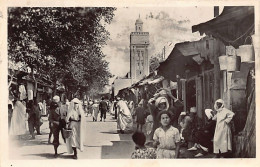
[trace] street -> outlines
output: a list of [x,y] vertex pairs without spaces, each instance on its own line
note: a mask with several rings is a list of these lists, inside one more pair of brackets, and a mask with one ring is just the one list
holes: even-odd
[[[86,125],[86,130],[85,147],[83,152],[78,150],[78,159],[129,159],[134,149],[134,144],[131,138],[131,134],[117,134],[117,125],[116,120],[112,118],[111,114],[107,114],[107,118],[106,122],[92,122],[92,117],[90,116],[86,117],[87,122]],[[49,125],[46,117],[44,117],[44,122],[41,127],[41,131],[42,135],[37,135],[35,140],[29,140],[30,136],[29,134],[25,135],[21,140],[14,139],[10,143],[10,149],[9,154],[11,159],[20,160],[18,159],[29,160],[33,160],[54,159],[54,152],[53,145],[48,143]],[[56,159],[71,159],[72,155],[67,154],[66,146],[60,134],[60,142],[61,144],[58,149],[59,157]]]
[[[256,28],[257,4],[252,3],[248,6],[222,4],[177,6],[173,4],[166,7],[156,4],[145,6],[126,6],[82,7],[50,7],[8,7],[3,15],[8,33],[4,32],[7,36],[4,52],[0,54],[8,56],[4,71],[8,72],[6,78],[5,98],[2,106],[7,108],[2,112],[7,115],[8,124],[1,126],[3,130],[8,125],[8,132],[1,135],[9,137],[8,144],[2,143],[10,149],[6,155],[12,160],[52,160],[77,159],[81,160],[94,159],[155,159],[240,158],[256,158],[256,71],[255,62],[259,54],[259,35]],[[100,121],[104,114],[106,114],[106,121]],[[54,135],[49,139],[50,128]],[[67,144],[62,135],[69,139]],[[86,112],[93,113],[93,117]],[[118,116],[117,121],[114,116]]]

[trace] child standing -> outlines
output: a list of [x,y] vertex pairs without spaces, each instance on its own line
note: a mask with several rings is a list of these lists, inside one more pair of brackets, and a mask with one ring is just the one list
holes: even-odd
[[154,138],[154,144],[155,148],[157,145],[157,159],[164,159],[169,158],[169,159],[178,157],[179,149],[180,136],[179,131],[176,127],[175,129],[171,124],[170,126],[171,118],[170,120],[171,116],[170,113],[166,111],[162,111],[159,115],[160,123],[161,123],[161,127],[157,128],[154,133],[153,140]]
[[136,109],[135,114],[137,118],[136,119],[137,125],[137,129],[138,131],[140,126],[140,130],[142,133],[142,128],[145,123],[145,119],[147,115],[147,114],[143,106],[143,100],[144,102],[143,98],[138,105],[138,107]]

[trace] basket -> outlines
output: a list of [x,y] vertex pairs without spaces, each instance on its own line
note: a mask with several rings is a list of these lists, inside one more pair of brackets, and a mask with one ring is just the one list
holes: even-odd
[[70,129],[64,129],[63,127],[63,134],[65,138],[71,138],[72,136],[72,130]]

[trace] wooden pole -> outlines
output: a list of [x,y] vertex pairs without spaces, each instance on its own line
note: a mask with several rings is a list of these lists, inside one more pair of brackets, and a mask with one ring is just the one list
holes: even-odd
[[220,75],[220,71],[221,73],[220,69],[218,56],[219,57],[221,55],[220,50],[220,44],[218,40],[214,40],[214,46],[213,44],[214,50],[214,77],[214,101],[215,101],[220,98],[220,79],[221,81]]

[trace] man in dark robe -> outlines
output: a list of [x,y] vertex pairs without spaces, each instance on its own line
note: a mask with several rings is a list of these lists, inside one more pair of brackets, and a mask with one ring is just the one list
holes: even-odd
[[61,118],[62,117],[60,109],[59,104],[58,104],[60,100],[59,96],[54,96],[53,98],[53,102],[51,102],[50,107],[50,114],[49,118],[50,124],[52,128],[52,130],[54,137],[53,143],[54,147],[55,155],[53,156],[57,157],[58,156],[57,151],[59,144],[59,134],[65,126]]
[[106,113],[108,110],[108,105],[106,101],[104,100],[104,96],[103,98],[102,96],[101,101],[99,105],[99,108],[101,113],[101,117],[100,115],[101,120],[100,120],[101,122],[103,117],[105,122],[106,117]]
[[29,116],[28,119],[29,131],[31,135],[31,139],[35,139],[35,135],[34,132],[36,128],[37,134],[37,135],[41,135],[40,130],[40,118],[41,116],[39,108],[37,103],[36,100],[29,100],[29,102],[27,104],[27,112]]

